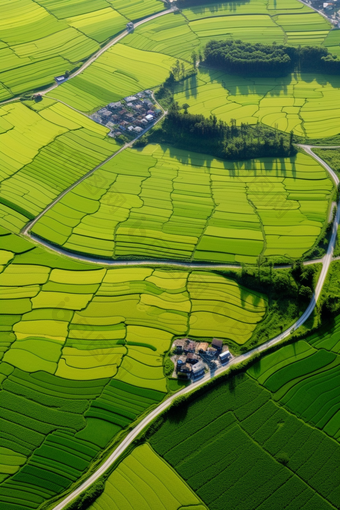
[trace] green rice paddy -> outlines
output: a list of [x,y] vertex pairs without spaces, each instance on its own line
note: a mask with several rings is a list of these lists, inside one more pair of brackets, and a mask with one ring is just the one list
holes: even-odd
[[167,78],[171,67],[175,64],[175,58],[160,53],[146,52],[118,43],[108,50],[83,72],[75,78],[52,91],[47,96],[61,100],[78,109],[86,112],[97,110],[102,106],[145,89],[158,85]]
[[140,0],[127,3],[116,0],[109,2],[98,0],[94,2],[75,0],[42,0],[38,2],[31,0],[1,0],[0,7],[2,14],[0,22],[0,38],[2,42],[0,49],[0,100],[4,100],[28,91],[38,89],[54,82],[55,77],[73,69],[81,64],[91,55],[100,49],[100,45],[125,29],[127,21],[143,18],[164,9],[164,4],[158,0]]
[[38,214],[65,189],[114,153],[118,148],[117,142],[107,137],[108,129],[96,123],[62,104],[44,100],[45,108],[35,111],[30,104],[10,103],[0,108],[0,123],[2,130],[0,137],[0,150],[2,162],[0,173],[0,214],[2,218],[2,225],[17,232],[31,219]]
[[208,156],[149,144],[144,150],[125,150],[65,196],[34,225],[33,233],[72,252],[85,253],[104,258],[144,258],[177,259],[234,263],[255,263],[259,256],[283,256],[297,258],[313,246],[327,217],[328,202],[333,186],[324,169],[311,158],[302,154],[290,159],[280,160],[265,159],[238,163],[216,160]]
[[227,123],[235,118],[238,124],[242,123],[254,124],[261,122],[274,128],[288,132],[293,130],[296,135],[312,138],[321,138],[335,135],[340,132],[339,112],[338,106],[340,95],[340,80],[337,76],[292,75],[282,78],[255,78],[248,79],[218,71],[210,70],[202,67],[197,76],[191,78],[178,85],[175,99],[181,104],[185,102],[190,105],[190,113],[208,115],[213,114]]
[[104,492],[89,509],[94,510],[103,510],[109,508],[113,510],[118,510],[122,508],[156,510],[176,510],[184,507],[189,510],[202,510],[206,508],[197,497],[167,463],[158,456],[149,445],[145,444],[137,448],[127,457],[122,461],[106,482]]
[[[21,508],[37,508],[40,504],[63,491],[83,475],[105,446],[141,415],[164,398],[169,390],[163,369],[164,357],[176,336],[190,336],[207,339],[216,337],[242,344],[249,339],[257,324],[267,313],[266,297],[236,284],[233,280],[205,271],[171,271],[149,268],[107,269],[50,255],[40,248],[2,228],[1,233],[0,314],[0,381],[3,387],[0,393],[2,461],[0,465],[0,497],[9,508],[20,500]],[[189,506],[200,502],[184,484],[179,481],[167,508],[175,508],[178,501]],[[157,498],[166,492],[164,480],[177,476],[159,459],[165,478],[158,486]],[[152,460],[152,450],[142,458]]]
[[[127,149],[105,163],[120,147],[107,135],[109,130],[81,114],[164,82],[177,59],[190,71],[192,50],[201,50],[209,40],[237,38],[245,41],[298,45],[323,45],[340,56],[340,31],[298,0],[238,0],[189,8],[147,22],[103,54],[81,74],[50,92],[41,102],[24,100],[0,106],[0,498],[2,510],[26,510],[44,507],[87,475],[107,447],[114,448],[127,430],[163,400],[173,388],[165,374],[164,361],[175,337],[188,337],[208,341],[217,336],[230,346],[247,348],[272,309],[268,296],[242,286],[218,272],[130,266],[123,269],[79,262],[38,247],[18,233],[75,182],[99,166],[97,170],[50,208],[33,227],[31,234],[67,251],[98,259],[163,259],[252,265],[264,257],[299,258],[314,245],[328,217],[333,184],[324,168],[302,152],[291,158],[230,162],[166,146],[150,145],[141,150]],[[225,510],[226,505],[239,510],[327,510],[339,507],[338,476],[340,462],[339,335],[340,322],[337,317],[331,324],[298,341],[262,358],[244,374],[222,383],[164,417],[148,441],[131,450],[109,476],[103,493],[90,510],[205,510]],[[48,86],[58,76],[78,67],[130,22],[164,10],[161,0],[0,0],[0,101]],[[252,124],[260,122],[281,130],[312,138],[339,134],[339,78],[304,74],[280,78],[245,79],[201,68],[198,73],[177,85],[175,100],[190,104],[189,112]],[[338,297],[338,265],[333,264],[325,289]]]
[[[214,387],[184,402],[180,408],[171,410],[156,431],[148,435],[148,441],[156,452],[173,467],[209,508],[213,510],[225,510],[226,500],[233,508],[246,509],[252,508],[269,509],[300,508],[311,510],[315,508],[330,509],[338,505],[337,484],[336,477],[340,455],[340,445],[325,433],[299,419],[292,410],[287,410],[276,403],[269,391],[263,388],[250,376],[242,374],[226,382],[221,382]],[[281,361],[281,350],[263,359],[268,372],[271,363],[266,359],[277,355]],[[301,403],[306,401],[308,393],[304,393]],[[290,357],[293,345],[286,352]],[[259,374],[256,365],[252,373]],[[299,355],[304,351],[299,345]]]

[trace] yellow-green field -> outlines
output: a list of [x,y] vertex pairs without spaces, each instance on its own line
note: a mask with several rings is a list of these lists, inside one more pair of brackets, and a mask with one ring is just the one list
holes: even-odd
[[259,121],[272,127],[288,132],[293,130],[296,135],[314,138],[332,136],[340,132],[340,108],[338,108],[340,97],[340,77],[307,74],[297,75],[293,74],[283,78],[255,78],[248,79],[240,76],[212,70],[202,67],[197,76],[191,78],[178,85],[175,99],[181,104],[185,102],[190,105],[190,113],[208,115],[213,114],[227,122],[234,118],[239,123],[255,124]]
[[330,196],[333,186],[326,171],[312,158],[303,154],[284,159],[267,158],[242,162],[221,161],[205,155],[150,144],[142,150],[126,150],[114,158],[64,197],[35,224],[32,233],[72,252],[86,253],[98,258],[146,258],[177,259],[231,263],[255,263],[259,256],[284,256],[298,258],[313,246],[327,217]]

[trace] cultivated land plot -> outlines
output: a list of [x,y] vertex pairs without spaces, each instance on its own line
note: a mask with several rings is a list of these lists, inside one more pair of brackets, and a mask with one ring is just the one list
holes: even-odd
[[246,509],[252,508],[269,509],[300,508],[312,510],[313,508],[328,509],[338,506],[337,480],[339,472],[340,448],[335,441],[319,430],[308,425],[291,413],[280,407],[271,399],[271,394],[248,376],[241,374],[228,383],[222,383],[189,403],[169,415],[163,424],[149,439],[154,450],[171,464],[209,508],[213,510],[225,509],[226,499],[233,508]]
[[149,144],[144,150],[126,150],[65,196],[34,225],[33,233],[68,250],[106,258],[149,258],[195,260],[234,263],[248,262],[254,263],[259,255],[298,257],[312,247],[327,216],[329,196],[333,186],[324,169],[310,157],[302,154],[290,159],[266,159],[238,163],[213,159],[212,157]]
[[164,3],[158,0],[142,0],[126,3],[119,0],[106,1],[100,0],[93,2],[77,0],[42,0],[38,2],[31,0],[1,0],[0,7],[2,14],[0,22],[0,38],[3,43],[0,47],[0,101],[30,90],[35,90],[54,82],[55,77],[73,69],[78,66],[99,49],[101,45],[125,29],[126,23],[130,20],[140,19],[164,9]]
[[28,220],[36,216],[64,190],[85,174],[117,151],[118,145],[115,141],[107,137],[108,129],[96,123],[62,104],[47,100],[43,100],[45,107],[34,111],[34,102],[27,105],[14,102],[0,108],[0,124],[2,128],[0,135],[0,150],[2,163],[0,173],[0,213],[3,225],[14,231],[18,232]]
[[294,344],[282,348],[278,351],[265,357],[248,370],[249,374],[265,387],[273,393],[273,398],[283,404],[289,410],[335,439],[340,440],[340,399],[338,390],[340,381],[339,332],[339,320],[336,320],[332,328],[323,328],[319,331]]
[[[67,488],[85,472],[103,448],[142,414],[162,400],[168,391],[167,382],[163,369],[164,355],[169,350],[175,336],[191,336],[208,339],[218,336],[223,339],[241,344],[251,338],[252,333],[267,311],[267,298],[236,284],[233,280],[207,272],[168,271],[150,268],[104,269],[52,255],[2,228],[0,239],[0,287],[1,291],[0,308],[0,380],[2,387],[0,394],[0,436],[3,458],[0,469],[0,497],[6,509],[18,504],[22,509],[34,508]],[[184,485],[176,494],[172,488],[172,509],[176,500],[193,504],[195,499]]]
[[147,52],[125,46],[121,44],[115,44],[79,75],[49,93],[47,96],[61,100],[78,109],[87,112],[96,110],[109,103],[157,85],[164,81],[168,76],[170,68],[175,64],[175,58],[159,53]]
[[90,510],[104,510],[108,508],[115,510],[132,510],[137,508],[143,510],[176,510],[183,507],[194,510],[202,510],[206,508],[172,468],[154,452],[150,446],[146,444],[136,448],[133,452],[120,463],[118,467],[108,479],[105,485],[105,492],[90,506]]
[[340,132],[339,110],[336,105],[340,102],[340,79],[334,76],[308,75],[310,74],[292,75],[282,78],[247,78],[201,67],[197,77],[191,77],[178,85],[175,97],[179,104],[186,103],[190,105],[190,113],[208,115],[213,114],[227,122],[235,118],[238,124],[243,123],[255,124],[259,121],[270,126],[286,132],[293,130],[296,135],[314,138],[332,136]]

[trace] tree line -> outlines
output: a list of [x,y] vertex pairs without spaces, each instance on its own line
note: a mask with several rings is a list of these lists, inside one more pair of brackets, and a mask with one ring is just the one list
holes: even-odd
[[259,43],[253,44],[236,40],[218,41],[214,40],[208,42],[204,50],[204,62],[212,66],[221,68],[227,71],[243,74],[263,75],[266,74],[283,75],[295,70],[304,71],[317,71],[335,74],[340,73],[340,58],[329,53],[327,48],[306,46],[298,48],[274,44],[270,45],[266,45]]
[[188,112],[189,104],[184,104],[181,109],[177,102],[173,101],[169,108],[168,114],[162,125],[156,132],[159,137],[162,132],[162,140],[194,150],[207,152],[217,157],[237,160],[262,157],[288,157],[297,153],[293,143],[293,132],[289,135],[281,133],[262,124],[251,126],[245,123],[238,125],[233,118],[229,124],[212,115],[207,118],[202,115],[195,115]]

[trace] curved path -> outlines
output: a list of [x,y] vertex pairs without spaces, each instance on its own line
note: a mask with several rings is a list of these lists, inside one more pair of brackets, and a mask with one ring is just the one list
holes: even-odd
[[[185,269],[207,270],[212,269],[218,270],[233,269],[238,269],[242,266],[238,264],[209,263],[191,262],[182,262],[174,260],[164,259],[115,260],[111,259],[94,257],[70,251],[47,241],[37,236],[30,232],[33,227],[41,218],[48,211],[65,196],[68,192],[72,190],[79,184],[85,180],[106,163],[115,157],[125,149],[132,146],[136,140],[145,134],[146,130],[135,138],[133,141],[125,145],[115,153],[86,174],[66,189],[52,202],[33,220],[25,225],[20,234],[28,237],[33,241],[60,255],[84,262],[113,267],[122,268],[130,266],[149,266]],[[312,151],[313,146],[296,144],[315,159],[328,171],[337,187],[339,183],[339,179],[331,167]],[[316,259],[314,260],[306,261],[302,264],[309,265],[319,263],[323,263],[323,259]],[[154,98],[159,108],[163,110],[163,114],[149,129],[165,117],[167,113]],[[273,266],[282,269],[286,269],[292,267],[290,265]],[[326,148],[335,149],[340,147],[320,147],[314,146],[317,148]]]
[[[200,380],[181,390],[164,401],[138,424],[125,438],[100,467],[83,483],[61,502],[54,507],[54,510],[62,510],[75,498],[88,488],[105,473],[105,472],[119,457],[145,428],[158,416],[168,408],[170,407],[174,400],[180,396],[185,395],[195,390],[206,383],[214,376],[209,373]],[[244,354],[234,358],[225,366],[216,371],[218,375],[228,371],[233,366],[250,359],[255,355],[263,353],[272,347],[278,344],[290,335],[308,319],[312,313],[320,296],[332,259],[340,217],[340,200],[339,202],[336,215],[334,220],[331,238],[327,252],[322,261],[323,267],[312,300],[303,315],[288,329],[274,338]],[[318,160],[331,175],[336,185],[339,185],[339,179],[333,170],[320,158],[313,153],[310,146],[300,146],[313,157]]]
[[[126,37],[131,31],[125,30],[110,41],[94,54],[78,69],[75,72],[71,73],[67,79],[60,83],[56,83],[50,86],[45,89],[35,92],[40,95],[44,95],[58,87],[60,85],[66,82],[75,77],[85,70],[90,65],[100,57],[103,53]],[[175,8],[168,9],[155,14],[134,23],[134,28],[138,27],[143,24],[148,22],[161,16],[175,12],[178,9],[174,7]],[[10,99],[0,102],[0,105],[9,103],[15,101],[19,100],[21,96],[17,96]]]

